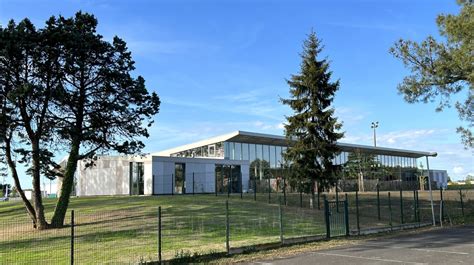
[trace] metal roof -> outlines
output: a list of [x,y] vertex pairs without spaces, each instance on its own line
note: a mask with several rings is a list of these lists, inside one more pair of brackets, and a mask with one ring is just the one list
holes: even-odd
[[[203,140],[193,143],[158,152],[150,155],[158,156],[170,156],[171,154],[191,149],[198,147],[225,141],[255,144],[285,146],[289,145],[287,140],[284,136],[242,131],[236,131],[231,133],[218,136]],[[428,152],[382,147],[375,147],[371,146],[338,142],[337,144],[341,149],[342,151],[351,152],[355,150],[359,150],[363,152],[381,155],[387,155],[419,158],[425,156],[436,156],[437,154],[433,152]]]

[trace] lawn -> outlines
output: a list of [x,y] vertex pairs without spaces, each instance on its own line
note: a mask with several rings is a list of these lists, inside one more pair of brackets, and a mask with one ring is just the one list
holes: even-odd
[[[244,194],[242,200],[239,194],[228,197],[224,195],[139,196],[111,196],[72,198],[70,209],[75,211],[75,229],[74,252],[76,264],[126,264],[158,259],[158,207],[162,206],[162,251],[164,260],[176,257],[226,251],[226,222],[225,201],[229,200],[230,247],[251,247],[256,244],[280,242],[280,208],[277,203],[282,194],[269,194],[272,204],[268,204],[268,194],[257,194],[257,201],[253,201],[253,194]],[[70,227],[43,231],[35,231],[27,217],[21,201],[11,201],[0,203],[0,263],[11,264],[68,264],[70,259]],[[392,218],[392,225],[401,224],[401,206],[403,206],[404,223],[414,223],[415,213],[413,193],[405,191],[401,205],[399,192],[392,192],[389,208],[387,192],[380,192],[381,219],[377,215],[377,200],[376,193],[359,193],[359,225],[361,229],[375,227],[388,227]],[[325,235],[324,211],[308,208],[312,204],[310,195],[288,194],[287,201],[289,205],[281,208],[284,238]],[[464,191],[465,217],[461,215],[459,192],[449,191],[444,194],[446,202],[446,216],[457,223],[472,222],[474,218],[474,191]],[[431,209],[428,199],[428,192],[419,192],[420,221],[431,222]],[[350,230],[357,230],[355,193],[348,194]],[[46,213],[51,214],[55,203],[55,199],[45,199]],[[439,192],[434,192],[437,216],[439,220]],[[71,217],[69,213],[66,221],[70,224]],[[334,200],[334,194],[329,194],[329,198]],[[345,199],[342,192],[339,199]],[[298,207],[302,203],[303,208]]]
[[[226,232],[225,203],[227,196],[199,195],[187,196],[132,197],[128,196],[72,198],[70,208],[75,210],[75,260],[77,264],[106,263],[135,263],[142,260],[156,260],[158,244],[158,207],[162,206],[162,244],[163,258],[168,259],[197,252],[201,254],[225,251]],[[0,204],[0,262],[20,264],[48,263],[63,264],[69,263],[70,235],[71,227],[42,231],[36,231],[32,229],[21,202],[8,202]],[[270,205],[266,203],[240,199],[240,196],[231,196],[229,200],[230,240],[230,247],[251,246],[255,244],[276,242],[280,241],[279,214],[279,205]],[[325,232],[323,215],[321,211],[291,207],[282,207],[285,238],[314,235],[321,235]],[[55,200],[45,199],[45,207],[49,214],[53,209]],[[67,219],[70,224],[69,213]]]

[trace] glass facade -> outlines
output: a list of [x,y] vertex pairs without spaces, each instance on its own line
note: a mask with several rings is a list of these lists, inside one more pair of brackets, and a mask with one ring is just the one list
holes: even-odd
[[[287,147],[282,145],[271,145],[225,141],[206,145],[172,154],[170,156],[179,157],[216,158],[249,161],[250,166],[249,170],[250,184],[255,180],[277,180],[281,179],[283,172],[282,168],[285,163],[283,154],[287,151]],[[417,181],[417,163],[416,158],[401,156],[369,153],[365,150],[354,149],[354,150],[340,152],[333,160],[333,164],[341,168],[340,178],[349,179],[358,179],[361,174],[367,179],[386,181]],[[233,166],[216,165],[215,173],[217,192],[226,192],[230,189],[232,193],[233,191],[240,187],[241,178],[233,174],[238,170]]]
[[216,193],[241,193],[242,182],[241,169],[240,165],[224,165],[216,164],[215,169]]
[[[352,152],[342,151],[333,160],[334,165],[340,165],[343,170],[344,176],[350,178],[356,178],[356,167],[367,179],[416,181],[416,158],[365,153],[359,150]],[[237,160],[249,160],[250,164],[250,178],[265,179],[275,177],[275,169],[281,169],[284,162],[283,155],[288,147],[282,146],[253,144],[234,142],[224,142],[225,158]]]
[[231,148],[224,148],[224,145],[229,143],[219,142],[217,143],[211,144],[179,152],[171,154],[171,157],[189,157],[204,158],[208,157],[217,158],[222,158],[228,154],[224,154],[224,149],[227,150],[231,150]]

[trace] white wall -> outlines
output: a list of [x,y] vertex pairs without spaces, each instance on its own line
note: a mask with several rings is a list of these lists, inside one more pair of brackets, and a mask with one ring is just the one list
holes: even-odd
[[186,193],[193,193],[193,171],[194,173],[194,193],[211,193],[215,192],[215,164],[232,165],[241,165],[243,191],[248,191],[249,169],[249,162],[240,160],[209,159],[205,158],[191,158],[148,156],[143,158],[135,157],[104,156],[97,159],[93,167],[85,168],[85,161],[79,161],[76,176],[77,180],[76,191],[77,196],[112,195],[126,195],[130,194],[130,162],[144,162],[144,195],[161,194],[173,194],[173,178],[175,171],[175,163],[185,163],[185,183]]
[[[127,157],[122,157],[104,156],[97,159],[94,166],[92,167],[85,168],[86,161],[78,161],[76,192],[77,196],[112,195],[128,195],[130,192],[129,182],[130,184],[130,168],[129,164],[133,161],[138,161],[143,162],[144,159]],[[145,194],[152,194],[151,189],[152,180],[151,175],[146,178],[147,168],[147,164],[144,162],[145,172]],[[151,172],[151,160],[148,164],[148,171]]]
[[193,193],[193,171],[194,173],[194,193],[211,193],[215,192],[215,164],[232,165],[241,165],[241,169],[243,185],[243,190],[248,190],[249,170],[249,166],[248,161],[236,160],[197,158],[165,157],[153,156],[152,160],[153,166],[152,165],[154,184],[154,194],[172,194],[173,185],[173,181],[172,177],[174,176],[176,163],[185,163],[185,183],[186,193]]

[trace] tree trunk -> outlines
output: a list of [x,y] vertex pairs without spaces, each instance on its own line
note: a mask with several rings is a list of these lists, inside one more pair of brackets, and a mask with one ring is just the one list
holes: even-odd
[[56,207],[51,221],[51,226],[57,228],[63,226],[68,207],[69,205],[70,197],[74,183],[74,176],[77,166],[79,151],[80,142],[76,142],[72,144],[62,182],[60,195],[57,201]]
[[36,228],[37,226],[36,213],[32,205],[28,199],[27,199],[19,181],[18,172],[17,172],[15,163],[12,158],[11,153],[11,148],[9,140],[8,139],[4,142],[6,142],[6,146],[5,150],[7,162],[13,177],[16,189],[20,196],[27,210],[28,214],[32,220],[33,224],[33,227]]
[[33,141],[32,145],[33,157],[32,161],[33,165],[33,178],[32,182],[33,190],[33,198],[32,198],[36,214],[36,228],[40,230],[48,228],[48,225],[45,218],[44,212],[44,208],[42,200],[41,188],[40,177],[41,177],[40,166],[39,141]]

